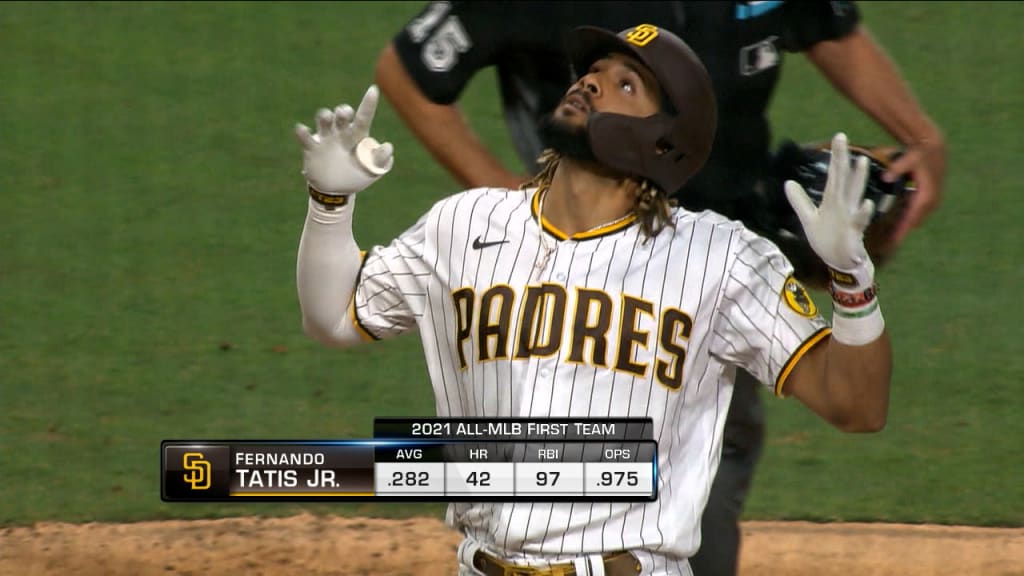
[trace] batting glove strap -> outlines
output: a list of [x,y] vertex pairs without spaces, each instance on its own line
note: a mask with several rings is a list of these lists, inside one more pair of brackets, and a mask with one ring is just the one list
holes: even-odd
[[351,228],[353,217],[353,210],[356,203],[357,195],[353,194],[345,197],[347,200],[341,205],[330,206],[319,202],[311,194],[307,201],[307,215],[308,219],[319,224],[330,226],[336,226],[343,225]]
[[312,184],[307,183],[308,193],[311,199],[328,211],[334,211],[339,208],[348,204],[348,195],[336,195],[326,194],[314,188]]

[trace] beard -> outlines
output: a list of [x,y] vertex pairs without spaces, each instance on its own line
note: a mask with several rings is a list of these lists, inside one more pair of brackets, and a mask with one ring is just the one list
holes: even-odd
[[540,136],[544,145],[564,157],[587,163],[598,163],[590,144],[586,126],[578,126],[569,124],[563,120],[556,117],[553,112],[544,116],[540,124]]

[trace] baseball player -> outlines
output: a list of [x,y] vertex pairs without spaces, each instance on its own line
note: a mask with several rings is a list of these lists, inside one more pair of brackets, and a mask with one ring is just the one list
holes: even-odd
[[[789,54],[800,52],[853,104],[878,123],[909,152],[898,164],[889,164],[890,175],[910,174],[918,186],[898,232],[889,236],[893,243],[939,199],[945,160],[941,134],[919,106],[897,70],[862,21],[856,3],[846,1],[780,2],[613,2],[565,2],[429,2],[397,32],[378,58],[376,78],[383,95],[426,148],[463,187],[500,186],[515,188],[528,179],[519,168],[508,169],[488,148],[489,142],[473,131],[469,108],[459,105],[471,81],[484,82],[483,73],[496,76],[507,131],[525,169],[534,175],[542,167],[536,162],[545,146],[538,129],[542,119],[556,107],[573,78],[563,42],[564,33],[583,24],[618,30],[645,20],[673,32],[685,40],[707,67],[721,112],[712,151],[702,170],[671,195],[689,210],[710,209],[736,220],[774,241],[794,265],[796,277],[809,287],[820,288],[828,284],[822,265],[800,236],[801,228],[784,196],[782,182],[791,175],[775,172],[779,162],[772,160],[768,108]],[[732,576],[736,574],[740,541],[739,521],[764,443],[763,387],[743,371],[737,376],[724,431],[723,455],[702,520],[703,546],[690,562],[696,576]]]
[[867,170],[866,157],[852,164],[844,135],[834,138],[826,188],[819,208],[796,182],[787,182],[787,194],[814,249],[833,272],[834,313],[830,326],[792,273],[792,266],[774,244],[715,212],[693,212],[670,205],[665,191],[678,189],[701,168],[709,154],[718,116],[708,73],[687,44],[668,31],[644,23],[617,34],[593,27],[577,28],[570,37],[570,57],[581,78],[570,86],[544,130],[551,151],[537,179],[524,189],[474,188],[444,199],[391,243],[360,254],[351,225],[357,195],[393,167],[393,149],[368,136],[379,93],[372,86],[355,112],[348,106],[318,112],[316,135],[297,125],[310,199],[297,257],[297,284],[305,332],[325,345],[342,347],[419,330],[440,417],[651,417],[659,447],[658,500],[644,503],[460,503],[449,506],[448,522],[466,537],[459,549],[460,574],[643,574],[690,575],[687,559],[700,547],[700,519],[720,457],[724,422],[737,369],[747,370],[779,395],[794,396],[827,421],[844,431],[878,431],[886,424],[892,353],[874,285],[874,269],[862,239],[874,207],[862,198]]

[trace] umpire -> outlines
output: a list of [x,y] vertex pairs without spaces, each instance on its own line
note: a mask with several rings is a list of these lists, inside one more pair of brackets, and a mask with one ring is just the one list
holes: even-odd
[[[672,31],[685,40],[701,58],[712,79],[719,109],[716,142],[705,167],[674,196],[689,210],[711,209],[736,219],[787,248],[775,232],[776,209],[788,206],[771,174],[771,134],[766,112],[780,73],[784,52],[804,52],[840,92],[875,120],[908,150],[891,172],[912,176],[919,186],[906,220],[896,231],[894,243],[938,205],[945,168],[945,145],[940,131],[922,111],[896,69],[859,23],[859,12],[852,2],[481,2],[432,2],[384,48],[377,65],[377,82],[387,99],[435,158],[463,185],[518,187],[528,175],[505,168],[475,134],[456,103],[475,73],[492,66],[496,69],[506,124],[527,172],[535,173],[542,148],[539,121],[556,107],[573,75],[562,41],[569,30],[583,24],[619,30],[645,21]],[[743,372],[737,378],[726,425],[722,459],[702,521],[702,547],[690,561],[695,576],[734,575],[737,571],[740,538],[739,519],[763,447],[764,427],[763,408],[755,380]],[[789,254],[800,272],[801,263]]]

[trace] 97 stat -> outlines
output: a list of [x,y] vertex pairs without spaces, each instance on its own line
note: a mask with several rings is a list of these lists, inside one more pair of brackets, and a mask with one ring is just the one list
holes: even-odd
[[167,501],[307,500],[500,501],[643,501],[657,498],[657,450],[650,419],[386,419],[375,419],[374,439],[329,441],[164,441],[162,448],[162,498]]

